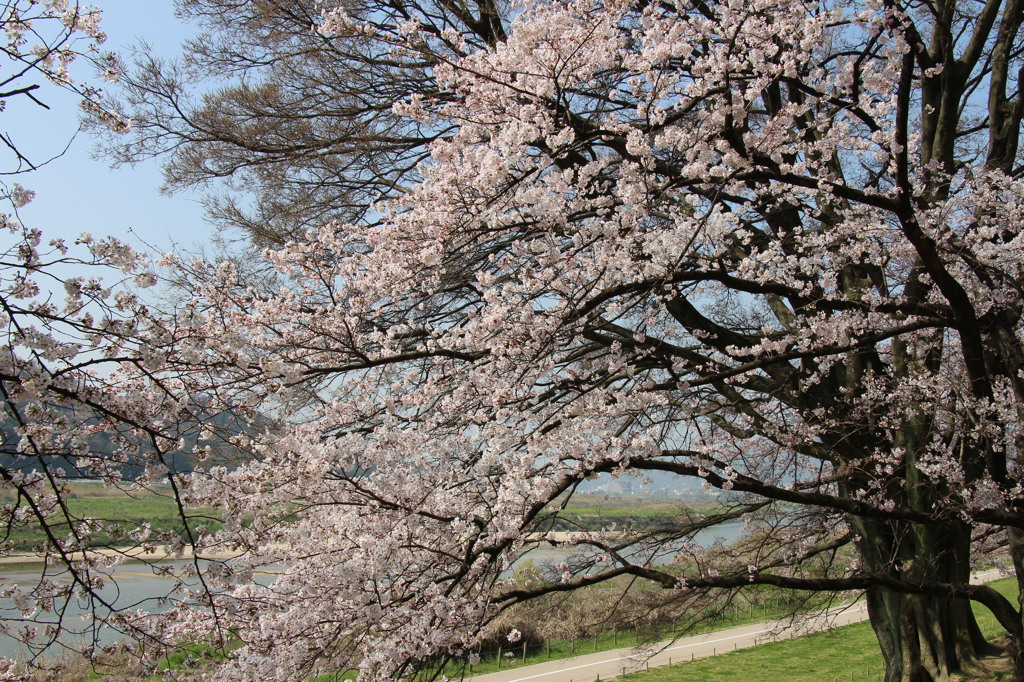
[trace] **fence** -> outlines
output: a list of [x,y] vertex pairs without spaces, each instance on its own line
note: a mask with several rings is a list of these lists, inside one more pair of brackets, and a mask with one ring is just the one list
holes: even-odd
[[[550,639],[540,642],[507,643],[497,648],[481,649],[476,652],[479,661],[475,666],[464,660],[463,669],[469,674],[479,674],[529,664],[668,639],[687,629],[693,629],[692,634],[783,616],[801,601],[786,594],[771,593],[758,596],[766,597],[755,602],[744,595],[746,603],[734,604],[727,610],[706,609],[682,621],[660,623],[643,627],[609,630],[598,634],[564,639]],[[694,630],[693,625],[701,626]]]

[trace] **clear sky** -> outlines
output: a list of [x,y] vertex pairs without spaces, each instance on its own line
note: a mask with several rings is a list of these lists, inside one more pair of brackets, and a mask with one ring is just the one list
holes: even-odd
[[[92,158],[94,141],[83,132],[77,136],[66,153],[37,171],[3,180],[9,185],[16,182],[36,192],[36,199],[18,213],[24,224],[41,229],[46,236],[73,238],[85,231],[97,236],[113,235],[139,245],[130,234],[135,234],[164,252],[176,244],[186,247],[204,243],[212,233],[194,196],[179,194],[169,197],[160,193],[161,175],[157,164],[151,162],[134,167],[111,170],[107,161]],[[0,129],[10,133],[19,146],[35,163],[60,152],[77,131],[79,118],[78,99],[54,88],[46,88],[40,98],[52,108],[48,111],[23,98],[12,98],[0,116]],[[109,36],[104,49],[120,52],[144,38],[158,54],[173,56],[179,53],[178,45],[192,30],[174,17],[172,0],[93,0],[103,11],[103,28]],[[74,64],[73,74],[79,81],[94,77],[91,66],[84,62]]]

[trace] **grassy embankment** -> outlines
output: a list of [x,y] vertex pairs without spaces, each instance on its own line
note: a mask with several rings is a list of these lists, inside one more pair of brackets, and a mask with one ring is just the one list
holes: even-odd
[[[71,483],[66,501],[70,513],[76,520],[95,519],[129,530],[148,522],[153,532],[152,543],[161,532],[181,533],[184,529],[176,503],[168,486],[155,486],[151,489],[130,492],[105,487],[98,483]],[[574,497],[554,525],[553,530],[597,530],[614,525],[623,526],[650,527],[671,518],[684,505],[677,499],[629,498],[583,493]],[[47,538],[39,524],[31,522],[8,529],[0,527],[0,539],[9,541],[14,552],[30,552]],[[214,513],[191,510],[188,515],[195,518],[191,525],[205,525],[213,533],[222,525]],[[96,545],[123,545],[131,543],[116,540],[106,533],[98,533],[95,540]],[[14,503],[16,498],[13,491],[0,491],[0,505]],[[67,523],[55,520],[53,527],[60,537],[68,531]]]
[[[710,511],[715,504],[709,500],[662,497],[628,497],[600,494],[575,494],[553,524],[552,530],[599,530],[613,526],[622,527],[650,528],[678,518],[681,510],[693,516],[700,516]],[[556,500],[553,505],[560,504],[561,500]]]
[[[790,640],[766,644],[750,649],[626,676],[635,682],[729,682],[752,679],[777,679],[798,682],[832,680],[878,681],[884,679],[884,663],[874,634],[869,623],[865,622]],[[652,633],[643,633],[638,641],[635,631],[605,633],[599,637],[573,641],[551,641],[540,647],[531,647],[524,661],[521,647],[510,647],[509,652],[515,654],[514,664],[503,656],[499,667],[497,655],[491,654],[470,670],[450,665],[444,672],[450,676],[478,675],[580,655],[650,643]],[[694,635],[779,617],[789,612],[781,600],[763,610],[740,611],[721,619],[699,624],[688,632]],[[975,602],[973,608],[983,633],[991,641],[1004,636],[1006,632],[987,608]],[[1002,679],[997,663],[986,662],[975,678],[969,675],[963,679]],[[1003,579],[990,584],[1011,600],[1015,600],[1016,582],[1012,579]],[[318,682],[332,682],[334,675],[319,677]]]
[[[663,668],[632,676],[639,682],[681,682],[685,680],[729,680],[771,677],[789,680],[881,680],[883,664],[874,635],[868,622],[829,632],[762,646],[709,659]],[[130,496],[92,484],[74,484],[69,504],[75,515],[86,518],[128,519],[137,524],[148,522],[155,531],[181,529],[174,502],[164,490],[146,491]],[[601,495],[577,495],[560,515],[566,520],[561,528],[598,529],[612,525],[650,526],[665,521],[678,513],[682,505],[679,500],[629,498]],[[632,646],[638,642],[638,634],[633,630],[571,640],[552,640],[530,648],[524,662],[520,646],[513,650],[517,667],[592,652]],[[783,615],[788,609],[783,599],[774,603],[768,598],[757,608],[740,610],[721,618],[702,623],[694,629],[694,633],[760,621]],[[974,605],[983,630],[991,639],[1005,633],[985,607]],[[30,547],[41,539],[41,530],[18,529],[10,539],[19,547]],[[494,655],[473,668],[474,675],[499,669]],[[1007,595],[1014,589],[1013,581],[1007,580],[993,584]],[[641,641],[650,641],[656,633],[639,634]],[[502,656],[502,670],[509,666],[508,660]],[[997,674],[989,671],[984,675],[994,679]],[[320,679],[334,680],[334,674]]]
[[[772,588],[759,588],[755,601],[757,606],[739,607],[724,614],[709,617],[704,613],[693,614],[691,620],[644,630],[632,630],[606,631],[596,636],[569,640],[549,640],[541,644],[530,645],[525,648],[521,645],[510,645],[502,652],[488,652],[471,671],[459,664],[449,665],[444,672],[450,677],[473,674],[478,675],[580,655],[642,645],[646,645],[671,638],[678,632],[684,631],[689,635],[696,635],[768,620],[783,618],[792,613],[793,605],[789,593]],[[319,678],[324,682],[333,678]]]
[[[64,499],[72,517],[77,521],[88,519],[98,520],[107,525],[128,531],[148,523],[152,531],[150,542],[159,542],[158,535],[163,532],[181,533],[184,529],[176,503],[168,486],[155,486],[151,489],[128,492],[94,483],[69,483],[69,493]],[[0,528],[0,539],[9,541],[14,552],[29,552],[45,541],[46,536],[39,523],[31,521],[11,528]],[[200,511],[193,511],[191,526],[206,525],[212,532],[220,528],[220,521]],[[123,545],[132,543],[115,539],[110,533],[100,532],[94,538],[93,546]],[[52,527],[59,538],[68,533],[68,523],[54,516]],[[16,500],[14,491],[0,491],[0,504],[13,504]]]
[[[791,640],[772,643],[716,657],[661,668],[628,676],[631,682],[732,682],[736,680],[776,679],[789,682],[854,681],[876,681],[884,679],[884,665],[877,641],[869,623],[865,622]],[[962,679],[991,680],[1011,679],[1005,661],[982,661],[978,669],[966,672]],[[987,608],[974,602],[973,609],[982,632],[992,642],[1007,633]],[[1004,579],[989,584],[1012,601],[1016,600],[1016,580]]]

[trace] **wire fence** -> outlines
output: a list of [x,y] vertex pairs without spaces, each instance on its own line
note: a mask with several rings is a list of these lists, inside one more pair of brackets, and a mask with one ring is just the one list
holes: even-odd
[[[483,674],[504,669],[614,649],[630,647],[672,639],[684,633],[694,634],[766,620],[781,618],[793,612],[794,606],[807,603],[800,600],[795,600],[785,595],[774,594],[762,599],[731,604],[727,609],[708,608],[683,620],[607,630],[599,633],[561,639],[527,640],[503,643],[496,647],[480,647],[472,658],[455,664],[466,675]],[[876,679],[877,675],[858,674],[855,680]]]

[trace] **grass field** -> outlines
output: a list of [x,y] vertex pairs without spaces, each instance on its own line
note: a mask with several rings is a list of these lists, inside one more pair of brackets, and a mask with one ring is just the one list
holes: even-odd
[[629,497],[599,494],[575,494],[563,510],[559,511],[552,526],[552,530],[598,530],[613,525],[618,527],[629,526],[644,528],[655,526],[678,518],[682,515],[701,516],[711,509],[713,502],[694,499],[639,497]]
[[588,516],[606,517],[635,516],[648,518],[657,517],[663,518],[677,514],[682,510],[692,510],[696,500],[689,499],[684,501],[678,498],[636,497],[629,497],[599,494],[575,494],[566,507],[566,512]]
[[[128,493],[96,483],[69,483],[69,494],[66,498],[67,507],[76,519],[94,519],[118,524],[130,530],[147,522],[155,534],[165,531],[181,532],[184,528],[169,486],[155,486],[151,489]],[[612,524],[620,526],[633,525],[644,527],[669,520],[683,512],[700,513],[690,508],[693,503],[674,499],[620,497],[594,494],[581,494],[575,496],[559,515],[565,528],[599,529]],[[40,525],[31,523],[10,529],[0,528],[0,539],[10,541],[14,551],[30,551],[46,538]],[[213,532],[221,526],[218,518],[206,518],[203,513],[192,510],[189,515],[195,517],[193,525],[205,525]],[[0,492],[0,504],[13,503],[16,499],[12,491]],[[108,535],[99,534],[96,544],[119,544]],[[61,535],[67,531],[67,523],[55,523],[54,527]]]
[[[181,532],[184,528],[176,503],[168,486],[156,486],[152,489],[128,492],[94,483],[71,483],[65,501],[72,516],[77,520],[91,519],[118,525],[128,531],[147,522],[155,535],[167,531]],[[41,527],[36,523],[30,523],[10,529],[0,528],[0,538],[10,541],[15,551],[30,551],[46,538]],[[220,526],[220,520],[208,517],[200,511],[192,511],[192,526],[205,525],[213,532]],[[101,533],[96,536],[96,544],[118,544],[109,534]],[[58,522],[55,516],[52,528],[60,534],[65,533],[68,527],[66,522]],[[15,498],[9,491],[0,497],[0,503],[13,503]]]
[[[672,638],[682,631],[691,636],[788,616],[793,610],[792,593],[767,586],[750,587],[747,600],[754,603],[750,608],[743,608],[709,617],[705,614],[693,614],[691,622],[681,622],[643,631],[627,630],[605,632],[595,637],[583,637],[572,640],[553,639],[543,643],[530,645],[524,650],[523,645],[508,645],[500,655],[495,651],[488,651],[481,654],[481,661],[472,668],[472,674],[477,675],[581,655],[652,643]],[[445,668],[444,673],[452,678],[471,673],[465,665],[455,662]],[[509,654],[513,656],[512,660],[507,659]]]
[[[733,653],[688,663],[673,665],[627,676],[633,682],[734,682],[738,680],[783,680],[787,682],[866,681],[875,682],[884,678],[884,663],[873,631],[868,621],[791,640],[771,643]],[[983,633],[991,640],[1004,635],[1005,631],[985,607],[975,603],[973,608]],[[989,584],[1014,601],[1017,582],[1011,578]],[[973,679],[1001,679],[998,673],[990,670]]]

